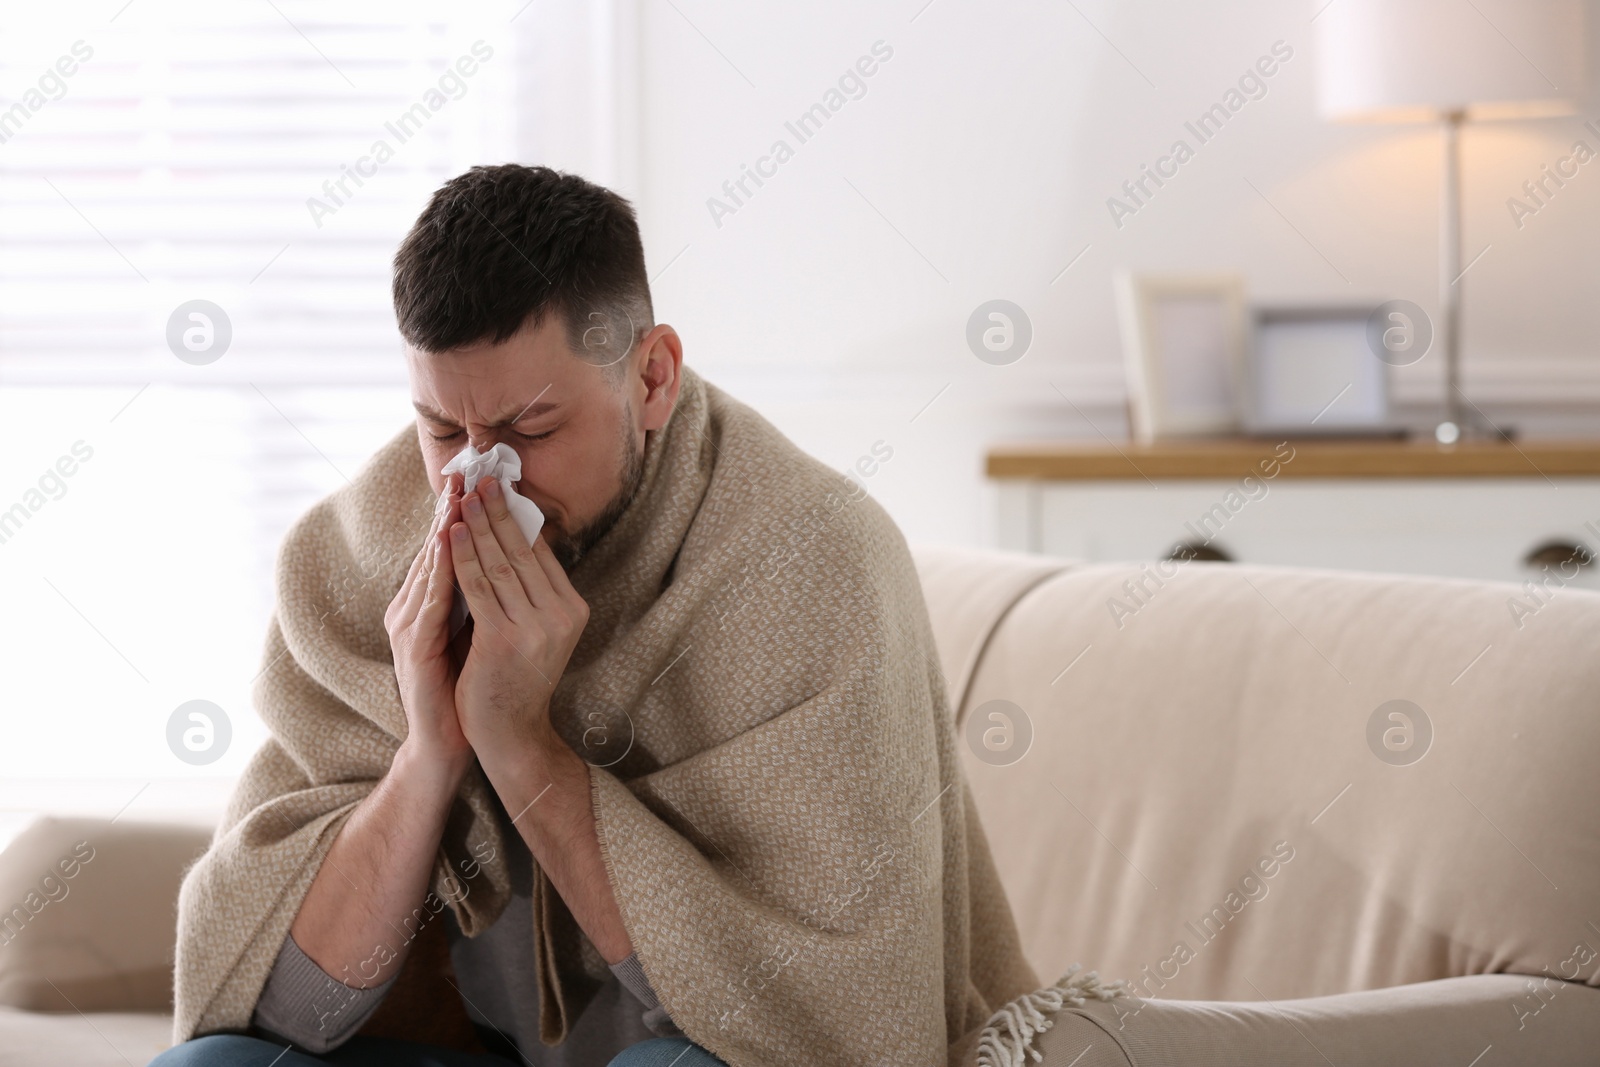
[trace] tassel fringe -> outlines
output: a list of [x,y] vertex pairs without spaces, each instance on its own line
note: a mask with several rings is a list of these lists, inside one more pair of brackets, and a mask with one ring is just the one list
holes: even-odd
[[1044,1058],[1033,1046],[1035,1037],[1052,1027],[1055,1021],[1051,1016],[1067,1005],[1082,1007],[1090,999],[1103,1001],[1126,995],[1126,983],[1122,980],[1102,981],[1095,970],[1080,974],[1081,965],[1075,963],[1054,985],[1023,995],[1004,1005],[992,1017],[978,1039],[976,1067],[1028,1067],[1026,1057],[1031,1057],[1036,1064]]

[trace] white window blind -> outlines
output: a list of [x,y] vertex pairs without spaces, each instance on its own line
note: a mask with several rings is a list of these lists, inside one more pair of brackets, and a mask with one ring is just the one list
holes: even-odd
[[[0,43],[0,416],[6,429],[0,464],[0,639],[9,680],[0,768],[14,792],[24,780],[126,777],[130,794],[144,780],[235,774],[265,735],[248,703],[270,606],[273,553],[292,519],[347,478],[411,416],[389,293],[391,255],[432,190],[470,165],[517,159],[519,1],[382,5],[265,0],[225,4],[119,0],[111,4],[11,7]],[[216,702],[233,723],[230,751],[213,765],[192,767],[169,752],[165,726],[173,709],[192,698]],[[208,364],[183,361],[168,346],[168,319],[179,306],[200,299],[221,307],[232,330],[227,352]],[[57,466],[76,446],[92,456]]]

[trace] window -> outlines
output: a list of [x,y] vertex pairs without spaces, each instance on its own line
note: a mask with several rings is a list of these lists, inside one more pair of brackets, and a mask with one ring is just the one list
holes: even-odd
[[[518,158],[518,88],[528,32],[521,1],[370,5],[281,0],[225,4],[136,0],[96,14],[25,7],[10,13],[0,61],[0,395],[6,445],[0,452],[0,631],[7,678],[0,808],[17,809],[28,782],[98,780],[95,808],[111,808],[156,782],[136,811],[153,815],[171,779],[219,794],[266,735],[249,702],[272,600],[273,558],[284,531],[309,505],[353,476],[364,459],[410,421],[409,393],[388,294],[390,257],[436,185],[470,165]],[[178,705],[200,698],[221,706],[233,726],[230,748],[216,763],[191,767],[168,750],[167,721]]]

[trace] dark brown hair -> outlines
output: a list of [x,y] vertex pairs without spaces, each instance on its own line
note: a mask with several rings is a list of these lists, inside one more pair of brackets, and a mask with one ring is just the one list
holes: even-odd
[[478,342],[504,343],[526,323],[537,327],[552,311],[565,318],[569,346],[582,358],[615,366],[654,322],[639,228],[631,204],[615,193],[582,178],[543,167],[505,164],[475,167],[438,188],[401,245],[394,259],[393,299],[400,333],[415,348],[431,354]]

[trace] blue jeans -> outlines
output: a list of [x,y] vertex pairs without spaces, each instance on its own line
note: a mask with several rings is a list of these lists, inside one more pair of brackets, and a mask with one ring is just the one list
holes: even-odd
[[[472,1054],[399,1040],[358,1036],[331,1052],[319,1057],[276,1042],[242,1035],[209,1035],[183,1043],[157,1056],[148,1067],[323,1067],[329,1063],[345,1067],[524,1067],[500,1057]],[[685,1038],[655,1038],[628,1047],[611,1060],[610,1067],[726,1067],[722,1061]]]

